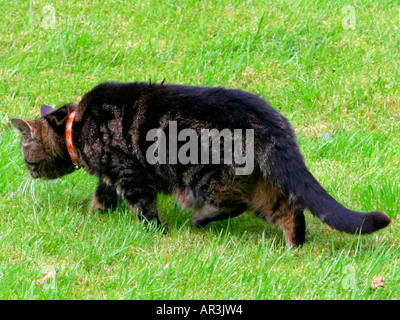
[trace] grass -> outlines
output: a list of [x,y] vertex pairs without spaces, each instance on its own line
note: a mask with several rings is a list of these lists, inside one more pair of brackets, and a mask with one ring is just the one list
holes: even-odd
[[[399,180],[400,101],[398,51],[400,39],[400,7],[397,1],[352,1],[355,18],[354,28],[345,28],[349,14],[341,1],[195,1],[191,0],[173,1],[52,1],[4,1],[1,6],[0,63],[0,245],[0,299],[400,299]],[[301,249],[291,250],[284,246],[282,232],[246,214],[232,220],[214,223],[200,231],[190,225],[190,212],[181,209],[170,196],[159,196],[160,210],[168,228],[167,234],[154,227],[146,228],[132,217],[126,206],[102,215],[90,211],[89,207],[96,180],[81,171],[52,182],[30,180],[20,153],[20,136],[9,123],[12,117],[37,118],[41,104],[60,105],[69,101],[77,102],[84,93],[98,83],[109,80],[128,81],[150,81],[241,88],[261,95],[290,120],[298,136],[300,146],[309,168],[330,193],[351,208],[365,211],[382,210],[394,220],[388,228],[370,236],[347,235],[333,230],[307,213],[307,242]],[[42,286],[35,282],[52,269],[58,272]],[[379,275],[384,278],[385,287],[371,288],[372,280]],[[43,9],[51,4],[55,15],[54,28],[47,29],[51,12]]]

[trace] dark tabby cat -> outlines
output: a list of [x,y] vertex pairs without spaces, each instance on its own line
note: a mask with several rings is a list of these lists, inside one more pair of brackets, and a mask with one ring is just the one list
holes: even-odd
[[[35,121],[12,119],[12,124],[22,132],[22,152],[31,176],[35,178],[54,179],[72,172],[78,167],[99,178],[99,183],[93,199],[94,209],[106,209],[115,206],[119,196],[128,202],[131,208],[141,217],[160,222],[157,207],[157,192],[174,193],[181,203],[195,209],[192,220],[195,226],[203,226],[212,221],[234,217],[248,209],[267,222],[274,224],[283,230],[286,242],[293,246],[301,245],[305,239],[305,222],[303,210],[307,208],[329,226],[348,233],[371,233],[390,224],[390,218],[381,212],[360,213],[352,211],[344,207],[328,194],[307,169],[300,152],[288,120],[257,96],[239,90],[142,83],[102,83],[86,94],[78,105],[68,104],[56,110],[46,106],[41,107],[42,118]],[[191,161],[184,163],[174,160],[171,148],[161,149],[161,142],[174,143],[170,130],[173,124],[178,132],[188,128],[198,133],[203,129],[231,130],[229,131],[252,129],[254,137],[252,171],[247,174],[237,174],[238,163],[226,161],[220,163]],[[151,148],[153,155],[167,160],[154,163],[147,156]],[[159,128],[157,139],[149,139],[148,133]],[[181,148],[187,141],[179,137],[176,148]],[[241,156],[245,146],[252,144],[242,138]],[[227,148],[220,139],[221,152]],[[195,151],[204,152],[200,143]]]

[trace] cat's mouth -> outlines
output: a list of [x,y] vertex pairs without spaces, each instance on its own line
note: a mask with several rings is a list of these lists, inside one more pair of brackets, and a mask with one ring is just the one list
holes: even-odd
[[39,171],[35,170],[36,171],[30,170],[29,169],[29,174],[31,178],[36,179],[41,178],[39,179],[49,180],[57,178],[53,173],[46,172],[45,174],[41,174]]
[[29,173],[32,179],[33,177],[35,179],[40,177],[40,175],[38,173],[30,171]]
[[61,177],[74,171],[76,169],[72,166],[69,168],[65,168],[64,170],[60,169],[57,171],[36,170],[35,171],[31,170],[29,170],[30,177],[34,179],[41,178],[39,179],[48,180],[52,180],[57,179]]

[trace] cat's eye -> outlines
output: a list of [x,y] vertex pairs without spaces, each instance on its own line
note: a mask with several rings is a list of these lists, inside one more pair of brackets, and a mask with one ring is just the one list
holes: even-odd
[[25,160],[26,164],[30,165],[31,166],[35,166],[39,164],[41,162],[32,162]]

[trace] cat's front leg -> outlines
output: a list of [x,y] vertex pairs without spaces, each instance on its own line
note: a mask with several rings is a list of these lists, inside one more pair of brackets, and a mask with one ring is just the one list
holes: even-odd
[[145,220],[149,222],[154,220],[159,226],[161,223],[158,212],[157,197],[157,191],[151,185],[151,183],[142,177],[124,177],[117,182],[117,189],[119,193],[122,197],[129,205],[131,209],[140,219]]
[[113,186],[109,185],[104,182],[100,180],[95,193],[93,197],[92,204],[92,208],[95,210],[102,210],[100,211],[111,209],[117,207],[119,200],[119,198],[115,188]]
[[151,199],[152,198],[141,199],[132,205],[129,200],[128,202],[132,210],[139,218],[139,219],[144,220],[147,222],[155,221],[157,225],[161,225],[161,221],[158,212],[158,206],[156,197]]

